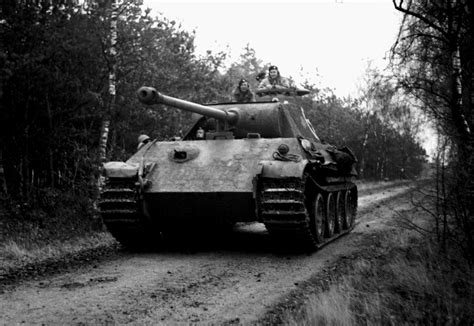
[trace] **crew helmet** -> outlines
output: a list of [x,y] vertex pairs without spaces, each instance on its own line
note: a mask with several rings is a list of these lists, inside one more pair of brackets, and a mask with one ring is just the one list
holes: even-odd
[[138,138],[138,142],[141,143],[146,141],[150,139],[150,137],[144,134],[140,135]]

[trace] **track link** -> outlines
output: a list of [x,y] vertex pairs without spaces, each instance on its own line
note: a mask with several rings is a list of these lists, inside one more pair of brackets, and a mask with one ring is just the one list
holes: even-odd
[[[276,242],[300,251],[312,252],[345,234],[349,233],[353,228],[353,224],[352,226],[318,242],[315,237],[310,215],[308,211],[310,205],[307,196],[307,178],[286,178],[282,179],[268,178],[259,178],[259,184],[258,201],[259,215],[271,236]],[[347,188],[347,183],[339,187],[332,186],[330,192],[322,188],[316,188],[326,196],[331,192],[336,194],[338,190],[343,190]]]
[[141,205],[136,187],[136,178],[108,178],[104,188],[101,192],[101,196],[99,202],[99,209],[104,223],[111,234],[124,246],[130,248],[141,248],[149,245],[159,238],[159,232],[155,234],[151,234],[149,225],[144,216],[141,209]]
[[304,188],[304,181],[296,178],[288,179],[277,179],[261,178],[261,186],[259,194],[260,211],[260,215],[268,231],[277,243],[287,243],[294,247],[312,251],[316,249],[316,244],[310,230],[309,218],[305,203]]

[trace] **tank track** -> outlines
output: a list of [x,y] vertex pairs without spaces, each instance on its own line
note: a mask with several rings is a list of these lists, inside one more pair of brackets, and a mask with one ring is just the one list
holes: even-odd
[[146,219],[141,208],[141,202],[136,184],[136,178],[108,178],[100,196],[99,205],[99,210],[104,223],[111,234],[123,245],[128,248],[141,248],[149,246],[159,237],[159,233],[151,233],[150,223]]
[[260,217],[270,235],[276,243],[288,246],[296,250],[310,252],[314,251],[345,234],[349,233],[354,228],[355,210],[352,222],[343,229],[340,225],[334,234],[319,241],[314,232],[314,223],[311,219],[308,210],[310,206],[308,195],[308,182],[312,184],[314,190],[323,194],[326,198],[329,193],[335,194],[339,191],[355,188],[355,184],[349,184],[345,183],[338,185],[334,185],[327,187],[321,187],[309,177],[303,178],[286,178],[282,179],[268,178],[259,178],[259,188],[257,205]]

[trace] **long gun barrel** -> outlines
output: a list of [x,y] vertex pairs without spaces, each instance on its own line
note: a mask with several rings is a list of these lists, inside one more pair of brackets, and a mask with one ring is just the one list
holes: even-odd
[[143,86],[137,91],[137,95],[140,102],[147,105],[158,104],[163,104],[178,108],[210,117],[233,124],[237,123],[238,119],[238,114],[236,111],[230,110],[227,111],[215,108],[202,105],[168,96],[162,94],[158,92],[155,88]]

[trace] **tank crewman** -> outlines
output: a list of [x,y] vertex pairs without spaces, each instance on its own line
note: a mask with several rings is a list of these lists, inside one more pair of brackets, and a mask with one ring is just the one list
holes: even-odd
[[233,102],[243,103],[250,102],[255,102],[255,94],[251,91],[250,86],[247,80],[243,79],[242,78],[239,82],[237,87],[232,91]]
[[268,68],[268,71],[269,75],[261,81],[257,89],[260,90],[283,89],[287,89],[293,86],[289,79],[286,78],[281,76],[277,66],[273,65]]
[[256,77],[256,79],[258,82],[259,84],[266,76],[266,72],[264,71],[260,72]]
[[143,134],[138,137],[138,143],[137,150],[138,150],[146,144],[151,141],[151,138],[148,136]]

